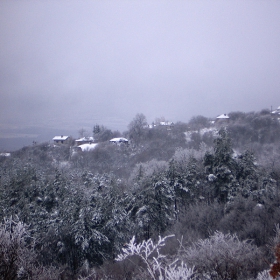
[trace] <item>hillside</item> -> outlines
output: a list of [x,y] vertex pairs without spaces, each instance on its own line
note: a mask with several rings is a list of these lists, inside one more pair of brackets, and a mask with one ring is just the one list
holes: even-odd
[[[72,154],[70,147],[74,141],[66,145],[53,145],[45,143],[28,146],[14,152],[8,157],[0,157],[1,186],[0,214],[2,222],[0,233],[6,238],[0,250],[0,275],[5,269],[16,275],[36,275],[36,279],[160,279],[159,274],[164,272],[164,279],[179,279],[173,275],[185,275],[183,279],[269,279],[265,271],[274,260],[273,247],[279,244],[280,231],[276,226],[280,218],[280,200],[279,191],[280,169],[280,121],[266,110],[248,113],[231,112],[227,121],[214,121],[202,116],[193,117],[188,123],[178,122],[169,127],[159,126],[148,127],[144,115],[138,114],[131,122],[127,131],[120,135],[107,129],[95,131],[98,144],[93,150]],[[175,235],[163,241],[159,238],[164,258],[157,254],[158,268],[150,271],[147,267],[155,265],[150,255],[141,260],[141,251],[135,252],[136,245],[155,247],[159,236],[171,235]],[[112,135],[123,136],[129,139],[129,144],[115,144],[108,141]],[[114,261],[123,249],[130,249],[118,262]],[[220,263],[220,267],[215,266],[216,260]],[[3,255],[4,250],[6,255],[5,265]],[[134,237],[134,243],[128,243]],[[169,265],[177,259],[173,266]]]

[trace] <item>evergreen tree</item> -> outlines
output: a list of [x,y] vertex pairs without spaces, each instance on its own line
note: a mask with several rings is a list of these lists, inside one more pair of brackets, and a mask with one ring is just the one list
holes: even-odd
[[147,185],[146,185],[145,189],[141,190],[136,195],[136,201],[137,205],[134,211],[135,218],[136,228],[138,228],[138,236],[142,240],[143,238],[147,240],[148,239],[155,234],[157,235],[163,233],[172,222],[175,218],[174,197],[174,189],[170,187],[169,180],[165,178],[160,178],[155,177],[151,179],[149,184],[146,180]]
[[255,191],[258,189],[258,173],[257,167],[255,163],[255,159],[253,153],[247,150],[244,154],[240,155],[237,160],[237,168],[236,179],[238,180],[239,186],[238,190],[239,190],[244,197],[248,197],[249,196]]
[[214,153],[206,153],[204,159],[204,164],[208,173],[208,178],[214,188],[214,198],[218,198],[219,202],[227,202],[229,196],[233,190],[236,186],[235,174],[236,170],[236,163],[232,156],[233,155],[233,151],[231,146],[231,142],[226,129],[222,128],[219,132],[219,136],[215,139],[214,144]]

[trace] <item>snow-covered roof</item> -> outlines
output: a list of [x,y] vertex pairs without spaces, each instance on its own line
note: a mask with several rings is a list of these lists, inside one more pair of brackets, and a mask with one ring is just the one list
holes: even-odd
[[271,112],[273,114],[280,114],[280,105],[277,109]]
[[62,136],[56,136],[52,139],[55,141],[67,140],[69,136],[65,136],[61,135]]
[[94,149],[98,144],[97,143],[94,143],[90,144],[84,144],[77,146],[80,147],[83,152],[86,151],[90,151]]
[[11,156],[11,153],[0,153],[0,156],[8,157]]
[[173,125],[173,122],[166,121],[162,121],[161,123],[160,121],[160,125],[166,126],[171,125]]
[[220,115],[216,118],[219,119],[229,119],[229,116],[227,114],[223,114],[221,115]]
[[128,142],[128,139],[121,137],[119,138],[114,138],[109,141],[112,142],[118,142],[116,143]]
[[94,141],[94,138],[92,137],[83,137],[74,141],[79,142],[83,142],[90,141]]

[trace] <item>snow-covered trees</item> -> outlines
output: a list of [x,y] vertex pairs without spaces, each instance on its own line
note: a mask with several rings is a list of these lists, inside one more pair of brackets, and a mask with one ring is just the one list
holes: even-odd
[[167,228],[171,224],[175,217],[174,200],[174,191],[172,187],[171,188],[168,181],[165,177],[160,180],[157,178],[152,177],[147,186],[137,194],[134,207],[133,206],[132,217],[136,224],[135,227],[137,230],[137,237],[148,239],[152,236],[163,233]]
[[230,193],[235,186],[235,162],[232,157],[233,151],[231,146],[231,142],[226,129],[221,129],[219,132],[219,137],[215,139],[214,148],[214,153],[212,154],[208,152],[205,155],[204,160],[204,164],[209,175],[213,174],[212,180],[208,177],[212,183],[214,190],[214,197],[217,198],[221,202],[226,202]]
[[106,126],[96,124],[93,128],[93,134],[95,142],[102,142],[107,141],[115,137],[120,137],[120,135],[121,135],[119,131],[113,131],[105,127]]
[[[138,266],[127,266],[128,261],[112,263],[123,247],[135,235],[134,246],[144,248],[151,246],[156,248],[156,243],[150,243],[159,235],[173,233],[177,236],[184,236],[184,248],[175,263],[176,257],[168,253],[162,258],[163,251],[154,251],[148,258],[156,267],[155,277],[163,276],[167,279],[186,279],[191,275],[200,279],[255,277],[260,270],[267,269],[268,266],[260,267],[253,254],[262,255],[259,259],[266,263],[267,251],[263,249],[268,243],[273,233],[274,224],[280,220],[280,212],[278,148],[273,150],[270,145],[263,147],[265,151],[262,160],[253,154],[253,148],[261,146],[244,147],[234,154],[228,132],[222,128],[212,147],[199,142],[190,149],[185,145],[183,132],[189,129],[185,124],[173,127],[168,131],[162,127],[147,129],[141,121],[143,135],[139,139],[139,145],[116,146],[105,142],[89,154],[81,153],[77,161],[69,160],[69,149],[44,145],[25,148],[6,159],[0,159],[0,218],[11,217],[28,224],[29,234],[24,247],[36,255],[36,269],[51,265],[65,269],[72,279],[81,275],[86,276],[95,271],[96,278],[131,279],[142,279],[134,273]],[[119,273],[117,278],[114,269],[124,270],[125,274]],[[36,240],[36,246],[30,247],[30,240]],[[249,262],[250,248],[253,262]],[[265,270],[257,277],[265,277]],[[67,160],[64,168],[60,162]],[[242,241],[250,238],[253,243]],[[258,119],[256,126],[263,125]],[[207,124],[200,121],[201,128]],[[209,237],[216,230],[220,231]],[[145,276],[150,275],[147,269]],[[269,162],[263,159],[269,157]],[[256,250],[255,244],[261,250]],[[152,259],[157,255],[158,260]],[[110,271],[105,269],[110,266]]]
[[128,127],[129,128],[128,135],[131,140],[132,140],[137,146],[142,139],[143,141],[143,138],[145,134],[145,130],[147,127],[147,120],[144,114],[140,113],[138,113],[130,123]]

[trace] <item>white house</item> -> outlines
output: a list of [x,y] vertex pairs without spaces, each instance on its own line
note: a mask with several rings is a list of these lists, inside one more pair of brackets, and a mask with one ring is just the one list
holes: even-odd
[[68,142],[69,138],[69,136],[65,136],[61,135],[62,136],[56,136],[53,138],[54,144],[64,144]]
[[95,149],[98,144],[96,143],[88,143],[80,145],[77,147],[81,149],[81,151],[85,152],[86,151],[90,151],[94,149]]
[[7,153],[3,152],[5,153],[0,153],[0,156],[5,157],[10,157],[11,155],[11,153],[5,152]]
[[121,137],[119,138],[114,138],[110,140],[111,143],[115,143],[119,144],[124,143],[128,143],[129,142],[128,139]]
[[277,109],[271,112],[272,114],[276,114],[280,115],[280,105]]
[[167,130],[171,130],[174,125],[174,123],[169,121],[162,121],[159,123],[161,127],[162,126],[163,126],[167,128]]
[[223,120],[229,119],[229,116],[227,114],[224,114],[220,115],[216,118],[219,120],[220,119],[225,119]]
[[75,141],[78,146],[84,144],[90,144],[94,142],[94,138],[92,137],[82,137],[82,138],[75,140]]
[[170,126],[174,125],[174,123],[169,121],[161,121],[159,124],[162,126]]

